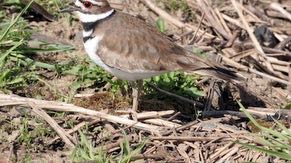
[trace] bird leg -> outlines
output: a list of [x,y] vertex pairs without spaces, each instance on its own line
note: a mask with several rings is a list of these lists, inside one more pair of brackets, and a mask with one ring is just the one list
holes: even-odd
[[142,80],[138,80],[138,81],[132,83],[132,96],[133,100],[132,107],[131,113],[132,111],[132,116],[133,120],[137,121],[137,113],[139,101],[140,91],[142,90],[142,86],[143,82]]

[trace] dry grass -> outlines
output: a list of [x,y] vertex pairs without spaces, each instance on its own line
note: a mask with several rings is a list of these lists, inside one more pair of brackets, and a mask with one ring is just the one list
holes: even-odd
[[[130,106],[129,100],[119,94],[129,94],[126,89],[127,84],[112,82],[105,84],[111,77],[92,67],[85,69],[82,61],[70,68],[77,71],[71,71],[62,66],[60,77],[52,73],[56,70],[37,71],[49,77],[42,81],[44,89],[36,86],[17,93],[27,97],[0,94],[1,153],[0,161],[39,161],[43,160],[56,162],[73,160],[77,161],[86,160],[97,160],[101,162],[127,162],[132,161],[197,162],[286,162],[282,158],[271,156],[246,145],[254,145],[268,150],[269,146],[257,140],[255,132],[264,132],[259,125],[273,129],[282,134],[290,130],[281,127],[269,117],[277,118],[288,128],[290,128],[290,111],[281,109],[291,101],[290,93],[291,81],[291,51],[290,47],[291,23],[290,17],[291,5],[289,1],[283,1],[279,3],[268,1],[242,3],[232,0],[216,3],[209,0],[188,0],[181,3],[172,2],[166,5],[164,1],[155,2],[149,0],[127,1],[112,0],[116,8],[124,10],[132,14],[140,14],[150,23],[154,23],[158,20],[166,34],[171,35],[176,42],[202,56],[214,59],[231,68],[238,71],[248,78],[248,82],[235,85],[211,79],[198,79],[194,82],[196,90],[192,91],[206,96],[195,98],[191,96],[182,97],[176,93],[195,87],[189,87],[178,89],[174,86],[169,90],[147,86],[145,92],[148,96],[143,97],[141,105],[141,112],[137,114],[138,121],[133,121],[127,111]],[[80,27],[73,19],[62,18],[58,21],[52,22],[29,22],[43,34],[48,42],[53,37],[57,37],[58,42],[75,45],[76,50],[74,56],[82,53],[82,47],[78,45],[82,38],[77,35]],[[63,53],[55,53],[53,56],[37,56],[33,59],[44,61],[48,60],[60,62],[77,57],[68,57]],[[236,100],[240,100],[258,120],[259,126],[251,123],[245,114],[239,111],[239,107]],[[97,92],[91,86],[96,86],[90,73],[101,77],[97,83],[98,90],[109,89],[122,93]],[[194,79],[175,74],[178,79],[189,84]],[[163,79],[157,80],[150,81],[159,86],[163,86]],[[55,100],[74,101],[75,105],[58,102]],[[76,81],[75,88],[71,90],[68,84]],[[36,99],[39,89],[42,94],[42,100]],[[171,80],[177,86],[177,80]],[[85,75],[83,71],[91,71]],[[37,39],[44,38],[37,35]],[[75,26],[70,27],[69,22]],[[177,91],[172,93],[167,91]],[[57,28],[59,24],[63,25]],[[276,138],[271,136],[267,138]]]

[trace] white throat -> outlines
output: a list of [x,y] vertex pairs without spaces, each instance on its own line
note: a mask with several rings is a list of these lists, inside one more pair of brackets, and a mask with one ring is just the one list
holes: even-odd
[[111,10],[101,14],[85,14],[81,12],[77,11],[77,15],[78,15],[81,22],[84,23],[89,23],[98,21],[104,19],[108,17],[112,14],[113,14],[114,10],[114,9]]

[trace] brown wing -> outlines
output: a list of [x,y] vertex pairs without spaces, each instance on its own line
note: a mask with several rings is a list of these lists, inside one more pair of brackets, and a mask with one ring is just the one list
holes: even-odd
[[231,80],[238,76],[233,72],[228,70],[217,64],[207,60],[204,60],[186,51],[186,50],[172,42],[168,37],[160,33],[156,28],[145,23],[144,21],[126,14],[120,13],[116,13],[116,16],[112,17],[111,21],[105,21],[99,25],[95,32],[98,33],[98,29],[105,29],[105,34],[99,45],[99,49],[97,52],[102,61],[109,66],[117,68],[124,71],[133,72],[152,72],[163,71],[165,72],[179,70],[198,70],[197,73],[215,76],[227,80]]
[[[121,13],[117,13],[116,17],[112,18],[111,22],[105,22],[98,27],[107,27],[103,39],[99,45],[99,51],[97,52],[102,61],[108,65],[122,70],[133,71],[170,71],[182,69],[182,67],[178,62],[191,62],[186,55],[187,52],[182,48],[174,43],[166,36],[160,33],[155,27],[147,25],[144,21],[126,14]],[[108,26],[113,26],[109,30]]]

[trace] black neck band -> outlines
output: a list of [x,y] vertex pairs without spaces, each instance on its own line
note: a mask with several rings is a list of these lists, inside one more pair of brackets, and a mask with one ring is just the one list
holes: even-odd
[[87,37],[83,37],[83,41],[84,43],[90,39],[94,38],[91,36],[85,36]]
[[114,9],[113,11],[110,15],[103,19],[95,21],[96,22],[82,22],[83,27],[84,31],[88,32],[89,31],[95,28],[96,26],[104,21],[108,20],[109,19],[114,15],[115,15],[116,11]]

